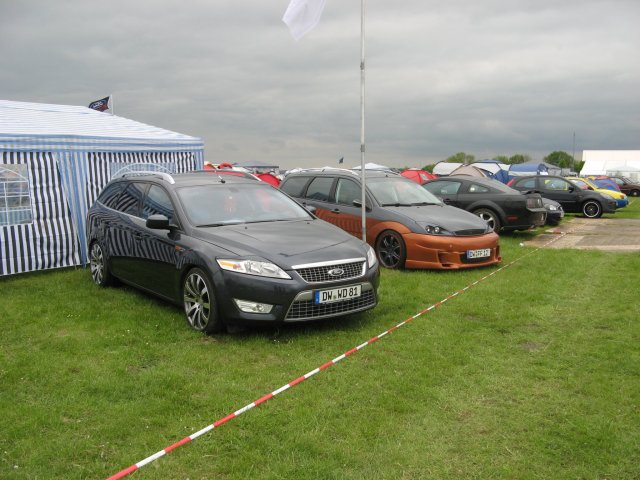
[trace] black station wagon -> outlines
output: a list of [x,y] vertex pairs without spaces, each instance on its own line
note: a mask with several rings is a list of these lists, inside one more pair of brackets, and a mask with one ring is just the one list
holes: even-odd
[[92,278],[97,285],[106,286],[116,279],[183,306],[188,324],[196,330],[211,333],[233,323],[274,323],[307,321],[350,314],[373,308],[377,303],[379,268],[373,249],[360,240],[317,218],[284,193],[263,182],[232,176],[220,176],[210,172],[194,172],[172,175],[155,173],[131,175],[111,180],[89,211],[87,219],[87,233]]

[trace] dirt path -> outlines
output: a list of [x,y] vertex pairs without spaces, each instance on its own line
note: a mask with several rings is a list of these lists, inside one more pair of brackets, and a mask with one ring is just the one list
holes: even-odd
[[540,247],[559,235],[565,233],[567,234],[550,244],[545,248],[557,248],[592,249],[626,252],[640,251],[640,219],[619,219],[613,218],[589,219],[575,217],[577,218],[565,219],[559,227],[546,227],[543,233],[531,241],[525,243],[525,246]]

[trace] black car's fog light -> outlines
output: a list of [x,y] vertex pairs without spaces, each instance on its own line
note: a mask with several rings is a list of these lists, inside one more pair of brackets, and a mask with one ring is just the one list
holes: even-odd
[[267,314],[271,312],[273,305],[269,304],[262,303],[243,300],[237,299],[233,299],[239,309],[243,312],[250,313]]

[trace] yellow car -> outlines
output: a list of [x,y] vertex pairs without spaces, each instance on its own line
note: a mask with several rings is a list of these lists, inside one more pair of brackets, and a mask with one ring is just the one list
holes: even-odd
[[573,177],[565,177],[584,190],[593,190],[599,193],[608,195],[613,198],[616,202],[616,208],[620,208],[624,207],[628,205],[628,198],[624,193],[613,190],[602,188],[595,184],[594,182],[587,178]]

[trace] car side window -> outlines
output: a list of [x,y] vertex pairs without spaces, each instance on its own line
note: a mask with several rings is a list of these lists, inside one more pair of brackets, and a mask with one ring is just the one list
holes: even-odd
[[315,200],[329,202],[331,187],[335,178],[329,177],[315,177],[307,189],[306,198]]
[[172,224],[174,212],[172,204],[168,194],[160,187],[156,185],[151,185],[143,203],[142,212],[142,218],[147,219],[149,216],[158,214],[166,216]]
[[120,183],[115,183],[108,186],[105,189],[99,196],[98,201],[100,202],[109,208],[116,208],[115,204],[121,191],[123,187],[123,183],[119,182]]
[[485,186],[477,184],[471,184],[469,187],[469,193],[486,193],[491,192],[489,188]]
[[536,182],[535,178],[530,178],[532,179],[523,180],[516,183],[517,186],[521,188],[531,189],[535,189],[536,187]]
[[562,191],[568,191],[570,186],[569,183],[564,180],[560,179],[552,178],[543,179],[543,188],[547,190]]
[[425,184],[425,188],[430,192],[437,196],[449,195],[453,195],[457,194],[461,186],[460,182],[452,181],[440,181],[436,182],[432,182]]
[[120,212],[136,216],[140,216],[140,203],[143,196],[146,185],[143,183],[133,182],[129,184],[118,198],[117,202],[115,203],[114,208]]
[[293,177],[289,178],[285,181],[281,187],[281,190],[290,195],[294,197],[302,197],[304,189],[310,178],[306,176],[300,176],[298,177]]
[[351,180],[340,178],[342,179],[338,179],[335,196],[336,198],[336,203],[344,205],[353,206],[353,200],[361,200],[362,194],[361,189],[359,185]]

